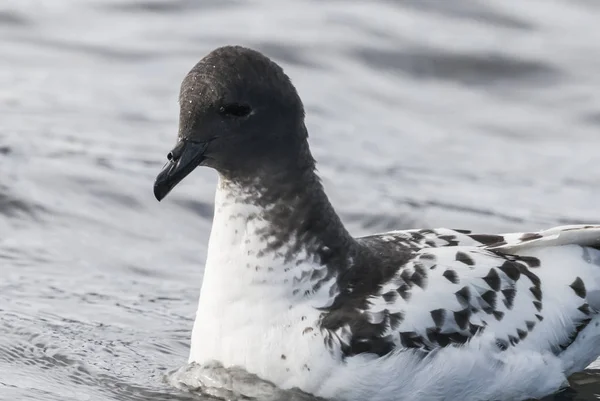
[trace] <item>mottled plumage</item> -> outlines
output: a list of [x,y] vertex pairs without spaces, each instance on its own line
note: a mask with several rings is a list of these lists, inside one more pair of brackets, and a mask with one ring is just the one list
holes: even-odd
[[583,369],[600,354],[600,226],[565,226],[543,231],[497,235],[447,229],[405,230],[353,239],[330,204],[318,177],[308,144],[302,102],[282,69],[260,53],[240,47],[223,47],[212,52],[192,69],[182,83],[179,140],[154,186],[159,200],[198,165],[212,167],[219,172],[214,218],[198,309],[192,336],[190,361],[204,364],[216,360],[226,367],[239,366],[283,388],[295,387],[323,397],[349,401],[438,400],[519,400],[547,395],[564,385],[569,374]]
[[[554,286],[560,291],[564,306],[561,310],[544,311],[544,293],[553,290],[552,283],[558,274],[541,264],[545,248],[560,242],[561,236],[574,231],[573,244],[600,244],[600,226],[569,226],[538,233],[512,234],[499,236],[491,243],[482,239],[482,235],[448,229],[399,231],[361,238],[356,241],[376,250],[383,269],[387,269],[396,264],[393,274],[372,284],[370,289],[362,291],[361,308],[349,300],[357,297],[356,293],[341,290],[322,316],[321,326],[335,337],[345,357],[365,352],[384,355],[398,348],[414,348],[426,354],[439,347],[463,345],[484,331],[495,333],[498,348],[503,351],[524,341],[530,334],[538,335],[545,327],[535,324],[549,314],[566,317],[572,325],[562,337],[553,333],[546,346],[557,355],[575,339],[578,333],[589,321],[589,315],[600,307],[598,302],[590,309],[582,276],[586,277],[586,272],[569,269],[560,273],[566,281]],[[593,269],[587,273],[594,284],[596,267],[600,268],[600,254],[596,249],[574,245],[555,249],[569,250],[582,266]],[[344,278],[338,285],[342,288],[357,288]],[[404,261],[397,261],[397,255],[403,254],[407,248],[411,251]],[[521,248],[521,252],[512,254],[509,249]],[[364,266],[361,270],[369,271],[370,267]]]

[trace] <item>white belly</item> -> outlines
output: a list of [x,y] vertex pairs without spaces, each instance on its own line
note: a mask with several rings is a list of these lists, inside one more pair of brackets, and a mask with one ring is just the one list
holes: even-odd
[[[476,341],[465,347],[449,347],[425,359],[410,351],[393,353],[386,357],[364,354],[342,360],[333,356],[324,345],[323,338],[313,324],[316,313],[312,312],[303,322],[301,308],[279,315],[282,319],[263,320],[261,324],[256,324],[260,308],[254,307],[248,314],[248,305],[238,304],[218,313],[200,310],[194,326],[190,361],[204,364],[212,360],[220,361],[225,367],[238,366],[284,389],[297,387],[309,393],[328,399],[350,401],[415,401],[425,399],[440,400],[485,400],[489,399],[516,400],[545,395],[559,389],[565,382],[562,363],[555,355],[525,350],[506,352],[500,355],[491,349],[481,348],[490,341]],[[235,308],[246,311],[248,319],[229,319]]]
[[246,297],[242,300],[217,307],[208,300],[201,299],[192,335],[192,344],[189,361],[204,364],[212,360],[220,361],[225,367],[240,366],[246,370],[274,383],[282,388],[300,387],[308,392],[316,392],[332,371],[333,366],[337,365],[332,354],[325,346],[323,337],[316,327],[318,311],[307,305],[296,305],[292,308],[273,299],[253,299]]

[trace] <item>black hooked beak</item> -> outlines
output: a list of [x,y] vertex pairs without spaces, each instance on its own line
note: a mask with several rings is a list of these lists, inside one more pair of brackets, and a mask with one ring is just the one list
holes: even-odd
[[182,180],[204,160],[204,155],[208,146],[208,142],[198,142],[184,139],[179,141],[173,150],[167,155],[168,161],[156,178],[154,186],[154,195],[159,202]]

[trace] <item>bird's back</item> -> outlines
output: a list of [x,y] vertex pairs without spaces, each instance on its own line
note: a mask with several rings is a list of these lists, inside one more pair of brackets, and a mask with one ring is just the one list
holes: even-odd
[[[348,367],[358,362],[372,364],[368,377],[387,381],[374,386],[383,395],[396,390],[450,388],[453,380],[459,382],[469,374],[486,385],[480,388],[467,386],[453,396],[472,397],[475,389],[483,394],[502,394],[502,385],[507,386],[505,391],[518,397],[519,391],[531,396],[548,394],[548,386],[560,386],[566,376],[584,368],[600,354],[600,291],[600,226],[566,226],[536,233],[517,233],[501,235],[472,234],[466,231],[444,229],[396,231],[358,239],[364,246],[376,252],[369,265],[357,265],[341,279],[340,290],[331,306],[322,316],[322,326],[342,350]],[[369,273],[378,279],[362,285],[358,282]],[[531,366],[537,366],[544,376],[531,372]],[[395,372],[396,382],[390,373]]]

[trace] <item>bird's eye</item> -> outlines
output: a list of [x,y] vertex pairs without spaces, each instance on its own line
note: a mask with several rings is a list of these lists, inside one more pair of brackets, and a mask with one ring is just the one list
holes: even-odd
[[224,105],[219,108],[219,113],[223,115],[231,116],[236,117],[242,117],[246,116],[250,114],[252,110],[249,105],[236,103],[231,103],[233,104],[228,104]]

